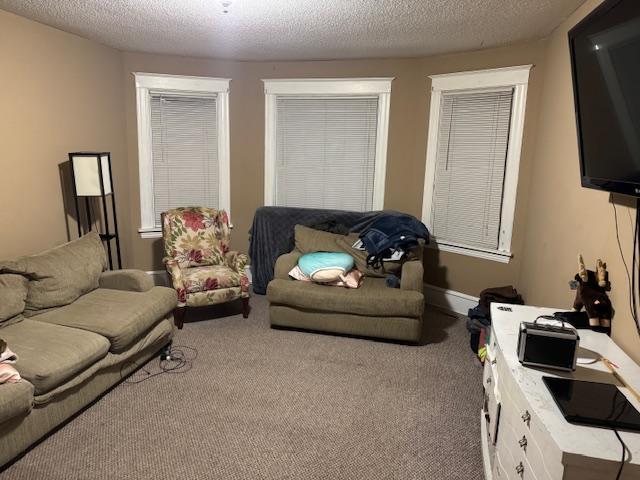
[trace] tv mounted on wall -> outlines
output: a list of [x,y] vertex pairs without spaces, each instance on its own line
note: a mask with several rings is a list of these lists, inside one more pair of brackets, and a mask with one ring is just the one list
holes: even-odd
[[582,186],[640,197],[640,0],[606,0],[570,31],[569,36],[582,182]]

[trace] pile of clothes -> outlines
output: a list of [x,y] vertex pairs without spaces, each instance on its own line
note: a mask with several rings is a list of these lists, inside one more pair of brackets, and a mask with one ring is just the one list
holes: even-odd
[[7,383],[15,383],[21,380],[19,373],[13,366],[16,362],[18,358],[16,354],[11,351],[4,340],[0,339],[0,384]]
[[383,214],[362,230],[359,237],[368,254],[367,264],[374,268],[379,268],[384,260],[391,259],[400,259],[405,257],[407,251],[418,247],[420,238],[429,243],[429,232],[424,224],[411,215],[394,213],[396,214]]
[[482,362],[484,361],[485,351],[483,347],[485,343],[482,339],[486,337],[488,327],[491,325],[491,319],[490,306],[492,302],[524,305],[524,299],[513,286],[487,288],[480,293],[478,306],[468,310],[467,328],[470,333],[470,346],[473,352],[477,354]]

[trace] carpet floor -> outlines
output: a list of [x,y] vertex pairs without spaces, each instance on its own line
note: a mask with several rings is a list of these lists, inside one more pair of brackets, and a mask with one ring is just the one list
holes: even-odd
[[[416,347],[367,340],[269,328],[266,297],[254,296],[249,320],[238,315],[188,323],[175,337],[174,347],[185,346],[198,350],[191,369],[181,374],[163,374],[151,377],[141,369],[130,378],[141,383],[122,383],[64,427],[55,432],[0,474],[0,479],[66,479],[368,479],[483,479],[480,440],[481,370],[474,362],[463,320],[430,308],[426,313],[427,345]],[[146,365],[147,372],[159,372],[157,358]],[[193,356],[192,350],[184,349],[185,354]]]

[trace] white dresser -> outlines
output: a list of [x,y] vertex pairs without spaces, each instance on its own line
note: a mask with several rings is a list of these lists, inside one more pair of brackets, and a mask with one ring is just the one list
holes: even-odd
[[[592,364],[581,364],[601,355],[619,366],[619,372],[636,390],[640,391],[640,368],[608,336],[587,330],[579,330],[580,339],[579,364],[575,372],[569,373],[523,367],[518,361],[516,350],[520,321],[532,321],[540,315],[554,313],[557,309],[510,305],[503,305],[513,311],[500,311],[497,304],[492,304],[492,326],[483,378],[485,400],[481,415],[483,459],[486,479],[543,480],[615,480],[622,455],[622,449],[612,430],[570,424],[564,418],[542,380],[542,376],[557,376],[582,380],[616,383],[615,379],[600,360]],[[621,480],[640,480],[640,433],[621,432],[621,436],[631,452],[631,460],[624,465]],[[640,404],[627,389],[621,388],[631,403],[640,411]]]

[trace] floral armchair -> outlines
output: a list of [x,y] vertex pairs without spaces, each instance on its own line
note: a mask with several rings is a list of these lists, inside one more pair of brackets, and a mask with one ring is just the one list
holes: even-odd
[[193,307],[211,305],[242,299],[244,319],[248,317],[249,309],[249,282],[244,270],[249,260],[247,255],[229,250],[230,230],[227,213],[223,210],[199,207],[186,207],[169,210],[162,215],[163,234],[165,254],[164,261],[178,295],[178,306],[175,312],[175,322],[178,329],[182,328],[187,307]]

